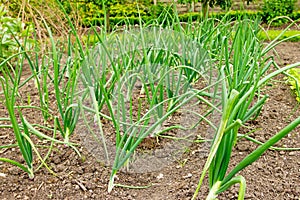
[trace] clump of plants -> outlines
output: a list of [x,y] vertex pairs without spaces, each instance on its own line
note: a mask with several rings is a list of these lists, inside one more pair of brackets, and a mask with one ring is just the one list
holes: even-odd
[[[296,0],[264,0],[262,10],[263,10],[262,15],[262,17],[265,22],[269,22],[273,21],[275,23],[279,25],[286,23],[288,21],[286,18],[282,18],[274,19],[277,17],[284,16],[288,16],[293,13],[293,12],[295,8],[295,4]],[[276,19],[275,20],[275,21],[272,20]]]
[[[77,52],[71,42],[71,38],[69,38],[63,47],[58,47],[59,42],[55,43],[51,31],[44,19],[45,28],[48,32],[51,44],[50,47],[43,46],[47,51],[42,51],[38,42],[37,35],[33,28],[33,26],[25,30],[25,26],[19,19],[3,16],[1,18],[0,31],[3,31],[1,48],[2,56],[0,62],[1,77],[0,78],[1,86],[4,102],[8,116],[7,118],[0,118],[0,121],[5,123],[0,125],[1,128],[10,128],[16,139],[16,144],[1,144],[0,148],[9,150],[14,147],[18,147],[25,162],[15,160],[14,158],[7,158],[1,154],[0,161],[9,163],[18,167],[28,173],[29,178],[34,178],[34,173],[44,165],[54,176],[56,174],[47,166],[46,161],[51,153],[54,144],[58,144],[68,146],[74,149],[78,153],[75,144],[68,140],[74,131],[79,112],[78,106],[73,103],[76,83],[78,65],[81,61],[79,57],[72,59],[73,55]],[[21,91],[22,87],[31,82],[35,83],[32,89],[39,97],[39,103],[32,105],[30,94],[27,94],[27,102],[22,98]],[[34,124],[29,122],[28,117],[23,112],[24,109],[32,109],[35,114],[40,114],[42,120],[42,124]],[[56,115],[49,97],[54,94],[48,88],[55,90],[54,91],[56,101],[54,103],[60,115]],[[40,152],[40,142],[45,142],[47,150],[46,155],[43,157]],[[23,80],[23,74],[25,66],[31,74]],[[66,62],[62,61],[62,55],[66,52],[68,58]],[[57,132],[61,134],[63,140],[57,139]],[[39,166],[34,166],[35,161],[40,161]]]
[[[277,65],[271,57],[266,57],[267,53],[277,45],[279,36],[264,48],[257,36],[260,30],[258,20],[254,21],[240,18],[232,27],[226,17],[217,23],[212,19],[205,20],[196,26],[189,24],[184,27],[178,26],[178,19],[175,15],[174,21],[169,21],[170,27],[164,27],[176,31],[178,41],[182,41],[180,36],[187,34],[192,36],[191,43],[172,45],[172,33],[168,34],[168,39],[159,31],[155,34],[146,35],[147,30],[141,23],[132,41],[129,37],[121,36],[117,46],[110,40],[106,42],[99,35],[100,45],[103,50],[103,60],[98,64],[101,70],[93,64],[83,68],[83,78],[86,92],[92,100],[90,106],[83,107],[85,110],[95,114],[94,122],[99,124],[99,145],[103,146],[107,160],[112,154],[114,157],[113,166],[108,188],[109,193],[117,185],[114,181],[117,172],[126,166],[130,168],[130,164],[140,143],[149,136],[157,131],[157,127],[161,127],[166,119],[181,108],[183,104],[189,103],[190,97],[196,97],[198,101],[204,103],[209,107],[207,115],[199,114],[199,121],[204,120],[215,130],[208,158],[203,170],[193,200],[197,197],[207,171],[209,175],[209,185],[210,191],[206,199],[216,199],[219,194],[235,184],[240,184],[239,199],[244,199],[246,188],[246,180],[237,173],[254,162],[268,149],[298,126],[300,122],[299,117],[247,156],[231,170],[227,173],[233,147],[237,141],[239,128],[248,121],[257,117],[268,97],[267,95],[260,96],[260,89],[271,79],[277,75],[300,65],[300,62],[282,68],[269,74],[272,64]],[[173,96],[178,89],[172,90],[163,84],[175,79],[168,76],[174,64],[176,70],[188,84],[184,94]],[[130,88],[134,88],[138,79],[142,90],[140,94],[145,96],[146,100],[147,112],[143,114],[139,105],[137,117],[132,114],[134,105]],[[105,132],[99,116],[111,120],[116,132],[115,141],[115,153],[111,154],[109,150],[110,146],[105,136]],[[206,50],[208,58],[203,60],[200,55],[187,60],[185,49],[195,43],[199,44],[199,48]],[[168,68],[159,68],[151,62],[164,66],[164,54],[165,50],[172,52],[179,61],[170,63],[170,59],[166,59]],[[200,81],[202,76],[209,86],[199,89],[190,87]],[[217,123],[208,120],[207,116],[214,112],[222,115]],[[108,78],[105,72],[110,69],[104,67],[101,63],[109,63],[113,69]],[[131,50],[121,52],[122,61],[114,60],[119,56],[118,49],[125,49],[132,46]],[[107,105],[110,112],[108,116],[102,112],[100,106]],[[160,38],[167,46],[163,48],[157,48],[154,44],[161,44]],[[163,103],[171,106],[170,109],[164,110]],[[108,38],[120,37],[112,33]],[[99,77],[92,72],[101,72]],[[113,104],[113,99],[117,99],[118,104]],[[182,54],[176,53],[177,48]],[[151,124],[151,118],[156,119]],[[116,49],[110,49],[111,45]],[[158,30],[163,27],[157,26]],[[207,68],[205,63],[210,64]]]
[[23,23],[20,18],[15,18],[8,15],[7,16],[8,11],[6,9],[2,4],[0,7],[0,61],[2,61],[7,58],[20,51],[20,47],[18,43],[22,43],[26,44],[27,48],[29,48],[33,46],[33,41],[31,37],[33,33],[33,27],[32,25]]
[[288,75],[290,76],[286,79],[289,79],[287,80],[290,85],[291,88],[294,92],[296,96],[296,99],[299,103],[300,101],[300,86],[299,88],[300,84],[300,70],[299,68],[296,68],[288,70]]
[[270,43],[265,47],[260,43],[257,36],[259,32],[259,25],[257,21],[252,21],[245,19],[239,19],[231,29],[226,24],[226,20],[223,25],[218,24],[216,27],[217,32],[212,41],[213,47],[218,50],[215,58],[218,65],[217,69],[221,82],[218,86],[221,93],[222,116],[216,130],[207,161],[202,172],[197,189],[192,199],[196,198],[206,174],[208,171],[210,193],[208,194],[207,199],[216,199],[218,194],[226,190],[234,184],[240,184],[239,196],[238,199],[244,199],[246,180],[237,173],[255,161],[268,149],[300,124],[300,117],[268,140],[247,156],[229,172],[227,171],[233,146],[237,143],[239,127],[249,120],[256,118],[259,114],[261,109],[268,97],[267,95],[262,96],[258,94],[260,90],[271,78],[290,69],[297,67],[300,63],[296,63],[282,68],[270,74],[268,69],[273,65],[277,66],[274,60],[270,57],[266,56],[269,51],[281,41],[277,41],[285,31],[280,34]]
[[288,30],[282,34],[281,33],[283,32],[280,30],[267,30],[265,31],[260,31],[258,35],[258,38],[263,41],[271,41],[277,38],[279,34],[280,36],[281,34],[280,38],[278,39],[292,42],[296,42],[300,41],[300,31],[296,30]]

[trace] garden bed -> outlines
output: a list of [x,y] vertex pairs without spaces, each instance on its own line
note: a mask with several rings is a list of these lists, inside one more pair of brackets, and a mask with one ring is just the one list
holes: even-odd
[[[18,168],[5,163],[0,163],[0,195],[2,199],[131,199],[191,199],[196,188],[208,152],[203,151],[203,143],[193,143],[182,156],[159,171],[143,173],[131,173],[119,172],[115,180],[116,184],[135,186],[150,186],[143,189],[130,189],[122,187],[115,187],[111,193],[106,192],[111,169],[96,160],[94,156],[89,153],[84,146],[77,147],[82,155],[81,159],[71,148],[60,145],[53,150],[47,163],[58,176],[53,176],[44,167],[36,172],[34,180],[30,180],[27,174]],[[247,189],[245,199],[300,199],[300,151],[291,151],[269,150],[257,161],[240,173],[247,179]],[[268,93],[270,98],[264,106],[261,115],[256,119],[246,124],[247,128],[241,129],[247,132],[256,130],[250,135],[261,141],[265,141],[284,127],[295,118],[300,115],[300,109],[288,86],[284,81],[283,76],[279,76],[263,88],[263,93]],[[299,53],[300,43],[283,43],[276,48],[282,60],[282,66],[300,61]],[[246,155],[253,151],[257,145],[245,139],[241,139],[233,151],[231,168]],[[300,126],[279,142],[278,147],[300,147]],[[14,135],[10,129],[1,129],[0,137],[2,144],[14,144]],[[33,93],[34,82],[30,82],[27,86],[22,88],[23,94],[30,94],[32,103],[38,100],[37,94]],[[227,192],[220,195],[218,199],[237,199],[238,187],[233,187]],[[4,155],[22,162],[22,158],[18,149],[16,147],[11,151],[0,149],[1,152],[7,151]],[[30,116],[30,122],[40,124],[42,117],[29,110],[23,115]],[[205,187],[201,189],[198,199],[203,199],[208,190],[206,182]],[[71,141],[82,144],[82,139],[78,134],[74,134]],[[2,100],[0,113],[0,117],[7,117]]]

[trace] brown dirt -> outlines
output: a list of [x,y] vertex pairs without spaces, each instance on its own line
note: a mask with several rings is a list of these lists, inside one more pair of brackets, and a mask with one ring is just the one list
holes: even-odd
[[[176,161],[159,171],[146,173],[119,173],[115,182],[126,185],[140,186],[153,185],[146,189],[129,189],[121,187],[115,187],[111,193],[106,192],[110,173],[110,168],[102,165],[82,146],[77,147],[82,154],[81,159],[72,149],[60,145],[56,146],[47,162],[58,176],[53,176],[44,167],[36,172],[34,180],[30,180],[26,174],[16,167],[0,162],[0,193],[1,199],[138,199],[191,199],[198,181],[205,159],[202,152],[202,144],[195,143]],[[245,199],[261,199],[271,200],[291,199],[300,200],[300,151],[277,151],[269,150],[257,161],[239,173],[247,179],[247,190]],[[300,115],[300,109],[288,86],[283,80],[283,76],[279,76],[264,88],[263,92],[269,94],[270,98],[264,107],[261,114],[258,118],[247,125],[247,131],[256,130],[251,136],[261,141],[265,141],[294,119]],[[300,61],[300,43],[284,43],[276,48],[282,59],[282,65],[288,64]],[[230,168],[234,167],[243,157],[252,151],[258,146],[242,138],[234,149]],[[294,147],[300,147],[300,126],[280,142],[277,146]],[[9,129],[0,129],[1,145],[15,143],[13,132]],[[18,148],[12,148],[7,150],[0,149],[1,157],[11,158],[22,161]],[[220,195],[218,199],[237,199],[238,186],[234,186],[228,191]],[[30,122],[41,123],[41,114],[33,110],[27,110],[26,116],[30,116]],[[38,97],[32,94],[32,84],[21,89],[31,94],[31,102],[37,101]],[[7,117],[2,99],[0,113],[0,117]],[[207,194],[207,187],[203,187],[198,199],[204,199],[204,195]],[[71,139],[80,144],[82,139],[77,135],[73,135]],[[40,150],[44,156],[45,150]],[[36,159],[35,166],[39,163]],[[28,99],[25,94],[24,99]]]

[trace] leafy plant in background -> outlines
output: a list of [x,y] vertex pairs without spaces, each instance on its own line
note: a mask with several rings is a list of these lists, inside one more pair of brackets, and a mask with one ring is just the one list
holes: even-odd
[[[260,40],[265,41],[271,41],[275,39],[278,35],[282,33],[282,30],[268,30],[264,31],[260,31],[257,36]],[[279,40],[283,40],[293,42],[299,42],[300,40],[300,31],[298,30],[287,30],[279,39]]]
[[[264,21],[269,22],[273,20],[275,18],[281,16],[288,16],[293,13],[295,6],[295,4],[296,0],[264,0],[263,6],[262,9],[263,11],[262,16]],[[288,19],[280,18],[274,21],[275,22],[279,24],[282,24],[288,21],[286,20]]]
[[[124,5],[122,4],[116,4],[112,6],[111,7],[110,13],[111,15],[109,16],[123,17],[121,16],[130,17],[139,17],[139,15],[143,16],[146,15],[146,10],[144,6],[139,4],[135,2],[136,3],[128,3]],[[137,10],[137,5],[139,8],[139,10]]]
[[[137,25],[138,21],[138,17],[141,16],[143,17],[141,18],[154,19],[164,11],[167,5],[162,3],[158,3],[155,5],[150,1],[144,0],[140,1],[120,0],[112,2],[113,1],[79,0],[60,0],[61,5],[62,4],[68,15],[73,15],[76,13],[81,16],[82,21],[85,26],[96,25],[104,25],[105,21],[104,16],[109,14],[109,20],[111,26],[118,24],[122,21],[135,19]],[[110,8],[109,13],[105,12],[103,5],[104,5],[106,9]]]
[[287,72],[289,76],[287,79],[288,83],[292,86],[290,86],[293,91],[294,91],[296,95],[296,99],[299,103],[300,101],[300,70],[299,68],[296,68],[288,70],[288,72]]
[[[44,1],[34,0],[27,1],[23,0],[22,1],[18,0],[0,0],[0,4],[4,5],[8,11],[8,15],[14,18],[20,18],[22,22],[28,23],[34,25],[36,32],[37,37],[39,40],[46,39],[46,41],[48,36],[47,31],[44,27],[41,17],[45,20],[50,27],[52,32],[58,35],[62,35],[67,36],[68,30],[69,27],[65,26],[66,21],[54,0],[48,0]],[[74,23],[80,27],[79,25],[81,21],[81,17],[75,12],[71,12],[70,15]],[[45,43],[45,41],[42,42]]]
[[[209,7],[213,8],[215,6],[219,6],[224,10],[229,10],[231,8],[232,4],[232,0],[178,0],[178,3],[185,4],[191,4],[193,6],[195,3],[200,2],[201,2],[202,6],[202,12],[204,16],[207,16],[209,8]],[[247,4],[250,4],[248,3],[254,1],[252,0],[247,0]],[[192,11],[194,11],[194,8],[192,8]]]
[[96,5],[100,7],[104,12],[105,18],[105,22],[104,20],[105,24],[106,30],[110,31],[110,18],[111,10],[111,6],[116,4],[120,2],[121,1],[123,0],[87,0],[88,2],[92,2]]
[[[154,19],[162,13],[168,6],[164,4],[160,3],[154,5],[149,1],[141,1],[119,0],[110,1],[104,0],[86,0],[86,3],[82,3],[82,8],[80,8],[85,24],[89,26],[88,22],[93,22],[90,24],[97,25],[102,25],[106,24],[107,31],[109,30],[111,25],[115,25],[122,21],[130,21],[130,19],[136,19],[136,25],[139,21],[139,16],[146,19]],[[102,21],[104,23],[94,23],[98,21],[98,22]],[[113,17],[113,23],[110,22]],[[171,12],[170,8],[168,11]],[[151,16],[153,18],[148,18]]]
[[[17,41],[21,42],[22,43],[26,37],[32,34],[33,32],[33,28],[31,25],[27,26],[22,22],[20,18],[15,18],[8,16],[7,15],[7,11],[3,5],[0,5],[0,61],[2,61],[18,52],[20,48],[18,43]],[[33,40],[29,38],[27,38],[27,42],[26,43],[27,47],[33,46]]]
[[213,7],[217,5],[221,7],[221,8],[225,10],[230,9],[230,8],[232,4],[232,0],[178,0],[178,3],[184,4],[188,3],[189,4],[194,4],[198,2],[201,2],[202,4],[202,12],[204,16],[207,16],[209,7]]

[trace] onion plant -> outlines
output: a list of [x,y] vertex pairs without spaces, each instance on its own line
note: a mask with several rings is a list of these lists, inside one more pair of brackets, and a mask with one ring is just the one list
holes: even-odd
[[[76,71],[78,66],[72,63],[71,54],[74,50],[69,39],[68,48],[68,61],[64,65],[61,59],[61,52],[58,53],[50,30],[47,25],[52,45],[52,58],[48,58],[44,53],[42,57],[42,63],[39,63],[39,45],[37,41],[33,48],[28,49],[27,41],[26,37],[22,43],[15,37],[16,42],[20,48],[20,52],[9,57],[0,63],[1,73],[1,80],[2,88],[5,99],[5,105],[8,112],[11,125],[6,127],[12,128],[19,148],[25,161],[27,166],[25,166],[21,163],[7,158],[0,158],[1,161],[8,162],[17,166],[29,174],[30,179],[34,177],[33,162],[33,150],[41,162],[40,166],[44,165],[50,172],[54,174],[45,162],[51,150],[54,143],[62,144],[70,146],[76,150],[74,143],[69,142],[69,136],[73,131],[75,127],[79,109],[77,105],[73,103],[77,75]],[[20,104],[24,103],[19,95],[19,89],[33,79],[40,98],[40,107],[29,105],[15,105],[17,100],[21,100]],[[49,116],[54,118],[54,129],[43,125],[34,125],[28,122],[22,113],[22,109],[30,108],[36,111],[41,111],[46,122]],[[56,93],[56,97],[59,110],[62,117],[63,125],[61,125],[61,121],[51,113],[49,106],[49,92],[48,88],[53,83]],[[31,137],[32,134],[37,136],[38,139],[50,141],[51,143],[47,156],[42,158]],[[21,78],[26,59],[33,74],[21,82]],[[55,135],[52,137],[47,135],[37,130],[36,126],[43,129],[53,131]],[[57,129],[62,133],[64,141],[57,140],[55,137]],[[14,66],[8,62],[16,56],[18,59]],[[70,73],[65,85],[63,85],[63,80],[65,73]],[[54,75],[51,74],[49,68],[53,65]],[[15,145],[5,145],[0,148],[7,148]],[[30,104],[30,96],[27,101]],[[73,62],[81,59],[80,57]],[[34,52],[33,57],[31,52]]]
[[[54,87],[56,102],[61,119],[56,118],[56,122],[58,126],[59,131],[62,135],[66,144],[68,144],[70,136],[74,131],[79,114],[79,109],[76,103],[72,103],[75,99],[75,94],[77,83],[77,79],[78,75],[77,71],[82,60],[78,52],[71,42],[71,34],[67,39],[67,44],[62,45],[59,42],[56,43],[53,37],[50,29],[46,23],[44,22],[46,28],[48,32],[51,46],[50,51],[50,55],[44,52],[43,51],[41,64],[39,60],[40,51],[38,43],[36,41],[34,48],[34,53],[33,58],[28,52],[24,51],[24,57],[28,61],[32,74],[22,83],[20,83],[19,87],[23,86],[33,78],[40,98],[40,107],[46,123],[49,117],[54,118],[53,116],[54,112],[50,109],[49,100],[50,93],[49,88]],[[22,45],[17,41],[21,48],[23,49]],[[65,59],[64,55],[66,50],[67,54]],[[24,58],[20,63],[24,64]],[[60,44],[62,48],[58,47]]]
[[[194,106],[202,99],[201,95],[207,88],[200,91],[193,89],[193,83],[200,80],[207,83],[207,54],[196,41],[188,39],[181,28],[177,31],[170,29],[164,29],[159,26],[144,27],[142,25],[137,29],[124,29],[122,33],[112,33],[105,37],[97,36],[100,40],[97,50],[97,55],[93,56],[94,62],[88,56],[82,68],[82,84],[86,89],[82,96],[83,120],[87,128],[98,140],[107,163],[113,160],[112,169],[108,190],[111,191],[114,186],[114,178],[119,170],[124,166],[131,167],[135,160],[135,152],[141,142],[149,137],[157,136],[171,129],[185,130],[182,137],[186,140],[191,140],[190,130],[205,117],[198,114],[195,119],[191,119],[188,125],[176,124],[170,127],[164,127],[163,123],[176,112],[188,112],[193,113]],[[115,146],[111,145],[111,139],[103,132],[102,118],[109,119],[114,127]],[[90,121],[91,119],[99,130],[94,131]],[[109,116],[102,111],[104,105],[109,112]],[[188,103],[192,105],[187,108]]]
[[[1,83],[4,96],[5,100],[5,106],[9,115],[10,126],[0,126],[6,128],[4,127],[12,128],[14,134],[17,142],[17,146],[18,146],[27,166],[25,166],[21,163],[17,161],[7,158],[0,157],[0,161],[7,162],[16,166],[29,174],[29,178],[34,178],[33,157],[33,150],[41,162],[51,173],[55,174],[47,165],[45,162],[46,158],[42,158],[34,144],[31,138],[32,133],[42,139],[45,139],[56,143],[65,144],[64,142],[57,140],[38,131],[26,120],[22,113],[22,108],[33,108],[29,106],[24,106],[16,105],[16,102],[19,96],[19,92],[20,80],[23,69],[23,65],[17,66],[13,69],[14,68],[7,67],[10,65],[5,65],[7,61],[16,56],[20,56],[20,54],[24,54],[24,52],[21,52],[11,56],[2,62],[0,64],[2,76],[1,77]],[[16,145],[5,145],[0,147],[1,148],[8,148]],[[55,127],[54,132],[57,131]],[[70,143],[69,143],[69,145],[75,145]],[[21,123],[18,122],[21,121]]]
[[[8,60],[7,59],[0,64],[0,65],[3,76],[1,79],[1,83],[3,91],[5,98],[5,103],[9,116],[18,146],[26,163],[26,167],[20,163],[16,161],[5,158],[1,158],[0,160],[8,162],[17,166],[26,172],[27,172],[30,178],[34,178],[33,168],[32,163],[33,165],[32,147],[28,141],[26,140],[18,123],[18,120],[15,112],[15,108],[16,98],[18,94],[18,87],[20,80],[19,78],[22,72],[22,68],[18,68],[14,70],[14,75],[7,75],[11,73],[5,65]],[[29,132],[27,128],[24,128],[24,134],[29,136]],[[8,58],[11,58],[14,56],[12,56]]]
[[[23,81],[18,87],[20,88],[22,87],[31,80],[33,79],[34,80],[34,84],[38,92],[38,93],[40,100],[40,107],[42,111],[42,114],[44,118],[44,121],[47,122],[48,118],[51,117],[48,98],[49,96],[48,86],[47,79],[48,75],[49,67],[50,66],[45,63],[45,55],[42,56],[42,63],[40,63],[39,59],[40,51],[40,47],[37,40],[36,32],[33,32],[33,33],[35,40],[34,39],[32,43],[26,50],[28,51],[25,51],[24,45],[20,43],[22,41],[20,41],[13,35],[14,38],[19,47],[23,52],[24,57],[23,55],[18,61],[20,65],[24,65],[24,62],[27,61],[32,74]],[[27,42],[29,35],[29,32],[27,32],[27,37],[25,41]],[[28,97],[28,102],[30,105],[30,97]]]
[[246,187],[246,180],[241,176],[235,175],[241,170],[255,161],[268,149],[294,129],[300,124],[300,117],[295,120],[247,156],[234,168],[228,174],[227,171],[233,146],[236,144],[239,127],[247,121],[256,117],[269,96],[260,94],[260,90],[270,79],[287,70],[300,65],[300,63],[296,63],[279,69],[269,74],[271,64],[277,65],[271,57],[265,57],[266,53],[272,49],[277,44],[281,42],[272,42],[264,48],[256,36],[259,31],[258,22],[253,22],[245,19],[236,22],[232,29],[231,35],[224,33],[220,47],[218,63],[218,72],[223,81],[220,87],[222,92],[222,116],[216,133],[210,149],[209,155],[203,170],[196,190],[193,198],[194,200],[197,196],[207,171],[209,171],[209,185],[210,191],[206,199],[216,199],[218,194],[226,190],[234,184],[239,183],[240,187],[238,199],[244,199]]

